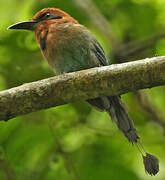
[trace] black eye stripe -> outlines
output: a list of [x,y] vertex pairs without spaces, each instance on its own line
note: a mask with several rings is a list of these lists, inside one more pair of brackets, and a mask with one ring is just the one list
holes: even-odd
[[51,14],[48,12],[46,13],[44,13],[40,15],[37,19],[38,20],[40,20],[43,19],[47,14]]
[[55,15],[54,16],[52,15],[48,12],[43,14],[42,14],[35,20],[39,22],[43,20],[56,19],[61,19],[62,17],[63,16]]
[[61,19],[62,17],[63,16],[55,15],[57,16],[52,16],[51,20],[52,19]]

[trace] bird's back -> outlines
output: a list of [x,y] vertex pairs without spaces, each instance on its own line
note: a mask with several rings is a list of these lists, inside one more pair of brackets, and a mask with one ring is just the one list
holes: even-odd
[[[52,66],[54,71],[58,74],[86,69],[98,66],[102,65],[101,64],[96,55],[95,51],[97,51],[95,46],[98,46],[98,48],[101,48],[100,51],[103,51],[100,45],[98,43],[91,33],[83,26],[79,24],[75,24],[74,22],[69,22],[61,24],[60,23],[57,27],[54,23],[49,28],[49,32],[47,35],[46,41],[47,46],[44,52],[43,53],[45,57],[51,65]],[[104,52],[103,52],[103,56],[105,57]]]

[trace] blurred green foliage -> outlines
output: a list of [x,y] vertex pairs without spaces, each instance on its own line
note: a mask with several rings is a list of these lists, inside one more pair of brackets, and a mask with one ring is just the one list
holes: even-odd
[[[86,102],[78,102],[34,113],[13,119],[7,122],[0,122],[0,180],[69,180],[73,179],[82,180],[107,180],[111,179],[118,180],[149,180],[151,177],[146,175],[143,166],[141,155],[123,136],[116,127],[110,120],[108,114],[99,112],[93,109]],[[6,89],[30,82],[53,76],[53,74],[44,60],[36,43],[34,34],[30,32],[20,31],[7,31],[6,28],[11,24],[29,19],[39,10],[46,7],[57,7],[69,13],[81,23],[88,27],[102,44],[108,55],[112,51],[108,46],[108,42],[102,33],[95,28],[89,20],[88,15],[71,1],[51,0],[6,0],[4,1],[0,0],[0,7],[0,90]],[[125,43],[149,37],[164,32],[165,28],[165,0],[159,0],[156,1],[152,0],[94,0],[93,1],[111,25],[119,41]],[[163,134],[163,128],[153,121],[152,115],[145,111],[140,104],[135,93],[130,93],[122,97],[129,107],[130,115],[134,121],[143,143],[148,151],[158,156],[160,160],[160,172],[156,177],[152,177],[153,180],[161,180],[165,179],[165,174],[164,170],[165,158],[164,152],[165,146],[165,140]],[[162,119],[165,119],[165,87],[158,87],[149,90],[145,90],[152,106],[154,107]],[[151,57],[157,55],[165,55],[165,40],[161,39],[151,48],[146,50],[144,54],[139,54],[133,58],[146,57]]]

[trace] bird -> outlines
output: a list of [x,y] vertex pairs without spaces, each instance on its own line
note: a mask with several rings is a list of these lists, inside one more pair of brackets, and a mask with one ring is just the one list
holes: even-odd
[[[33,20],[17,23],[11,26],[7,29],[19,29],[30,30],[35,32],[36,39],[38,43],[41,50],[42,54],[56,75],[92,68],[94,67],[105,66],[109,65],[109,62],[101,45],[87,28],[81,24],[67,13],[57,8],[45,8],[36,13],[32,19]],[[98,110],[101,111],[106,111],[111,116],[112,121],[116,123],[119,129],[129,141],[133,143],[138,141],[139,137],[133,122],[129,116],[127,110],[126,105],[122,101],[120,96],[104,96],[93,99],[88,99],[87,102]]]
[[[95,67],[105,66],[109,65],[109,62],[104,50],[100,44],[88,29],[67,13],[57,8],[45,8],[36,13],[33,18],[29,21],[20,22],[12,25],[7,28],[10,29],[16,29],[29,30],[35,32],[35,35],[43,56],[47,61],[50,66],[56,75],[83,70]],[[136,145],[142,156],[145,169],[150,175],[156,175],[159,170],[159,162],[157,158],[153,155],[146,152],[144,148],[140,142],[140,137],[138,136],[137,131],[132,120],[128,114],[128,110],[126,106],[119,95],[117,96],[103,96],[92,99],[86,100],[90,105],[100,111],[106,111],[110,116],[112,120],[123,134],[127,138],[129,142]],[[144,151],[145,155],[141,152],[140,147]]]

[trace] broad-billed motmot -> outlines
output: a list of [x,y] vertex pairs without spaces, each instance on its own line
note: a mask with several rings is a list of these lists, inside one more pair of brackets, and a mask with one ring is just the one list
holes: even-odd
[[[96,39],[87,28],[80,24],[73,18],[68,14],[60,9],[54,8],[46,8],[36,13],[32,20],[15,24],[9,27],[9,29],[22,29],[34,31],[36,36],[37,41],[40,47],[42,53],[45,58],[48,62],[50,66],[57,75],[70,72],[77,71],[94,67],[105,66],[109,64],[103,49],[102,47]],[[126,109],[124,104],[121,100],[120,96],[104,96],[93,99],[86,100],[87,102],[101,111],[106,111],[111,117],[112,121],[116,123],[118,127],[129,141],[136,144],[138,148],[142,146],[139,140],[139,137],[136,130],[132,120],[129,117]],[[145,152],[146,156],[143,155],[143,159],[146,171],[151,175],[155,175],[159,170],[157,158]]]

